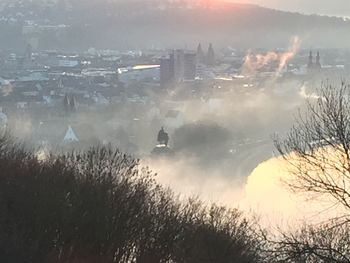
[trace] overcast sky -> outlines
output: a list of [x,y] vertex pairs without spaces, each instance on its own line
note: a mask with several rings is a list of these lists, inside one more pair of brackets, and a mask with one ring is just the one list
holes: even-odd
[[307,13],[314,13],[330,15],[335,15],[350,16],[350,0],[235,0],[231,0],[234,2],[243,2],[245,3],[249,2],[258,4],[263,6],[275,8],[285,10],[302,12]]

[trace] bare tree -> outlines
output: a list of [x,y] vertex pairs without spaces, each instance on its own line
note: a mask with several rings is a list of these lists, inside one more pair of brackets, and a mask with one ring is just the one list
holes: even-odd
[[287,136],[284,140],[275,139],[275,144],[278,151],[288,163],[293,178],[287,183],[293,191],[307,193],[316,196],[323,196],[334,202],[333,205],[340,205],[350,212],[350,86],[343,83],[339,88],[329,85],[323,86],[319,91],[319,98],[315,101],[307,100],[306,113],[299,113],[297,121]]
[[349,234],[350,228],[350,224],[343,224],[334,228],[333,222],[328,223],[320,226],[303,225],[299,230],[282,234],[278,241],[271,241],[271,248],[269,255],[273,256],[273,262],[279,262],[290,263],[294,262],[301,263],[312,263],[316,262],[329,263],[333,262],[348,263],[350,262],[350,238]]
[[281,258],[279,262],[350,262],[349,252],[350,212],[350,86],[343,83],[338,87],[328,84],[321,87],[318,91],[319,97],[307,101],[305,113],[300,111],[296,123],[283,141],[277,137],[275,143],[277,150],[287,162],[289,171],[291,176],[286,183],[294,192],[306,194],[310,198],[320,198],[328,203],[330,207],[342,210],[339,217],[333,218],[325,223],[315,226],[306,226],[293,233],[284,233],[278,242],[276,247],[277,258]]
[[98,147],[85,151],[59,155],[51,155],[44,160],[38,160],[33,152],[0,136],[0,257],[3,262],[40,262],[49,263],[54,262],[85,263],[110,262],[164,263],[169,262],[187,263],[206,262],[232,262],[249,263],[264,262],[260,256],[261,242],[255,232],[255,223],[247,219],[237,210],[230,210],[213,205],[208,207],[199,202],[182,203],[169,189],[165,189],[157,184],[151,171],[141,167],[139,161],[110,147]]
[[235,209],[229,209],[215,205],[206,206],[195,200],[191,200],[182,210],[183,218],[182,216],[183,233],[179,240],[178,247],[174,254],[174,261],[181,263],[192,263],[201,262],[205,263],[220,262],[242,263],[265,262],[262,251],[265,244],[256,231],[257,227],[254,220],[249,220],[244,217],[242,213]]

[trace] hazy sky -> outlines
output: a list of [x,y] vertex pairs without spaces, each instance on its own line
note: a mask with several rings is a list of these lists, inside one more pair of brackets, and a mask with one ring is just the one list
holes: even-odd
[[285,10],[296,11],[307,13],[314,13],[330,15],[337,15],[350,16],[350,0],[235,0],[231,0],[234,2],[242,2],[246,3],[249,2],[258,4],[264,6]]

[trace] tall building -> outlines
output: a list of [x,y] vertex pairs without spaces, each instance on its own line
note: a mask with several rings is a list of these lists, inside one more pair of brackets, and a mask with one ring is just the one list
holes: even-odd
[[192,53],[188,52],[184,54],[184,75],[183,79],[186,80],[195,80],[196,76],[196,65],[197,57],[195,53]]
[[161,88],[166,88],[173,83],[174,79],[174,55],[170,53],[169,57],[164,57],[160,59],[160,82]]
[[182,81],[184,77],[184,57],[185,53],[184,50],[180,49],[176,49],[173,54],[174,58],[174,78],[176,82]]
[[212,44],[210,44],[208,49],[207,58],[207,65],[210,66],[214,66],[215,64],[215,54],[214,49]]
[[32,60],[33,51],[32,50],[32,46],[29,42],[29,44],[27,44],[26,51],[26,59],[30,61]]
[[196,76],[196,71],[197,57],[195,52],[186,52],[180,49],[171,52],[168,57],[162,57],[160,60],[160,82],[161,88],[167,88],[176,83],[180,82],[184,80],[195,80]]

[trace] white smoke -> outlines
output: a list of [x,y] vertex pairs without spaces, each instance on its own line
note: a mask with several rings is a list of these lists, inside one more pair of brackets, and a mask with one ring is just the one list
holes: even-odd
[[287,51],[283,52],[275,52],[271,51],[266,53],[260,54],[253,54],[250,50],[245,58],[244,63],[242,67],[241,74],[247,76],[252,76],[258,73],[262,69],[273,64],[276,68],[275,69],[275,75],[279,77],[288,64],[289,61],[294,58],[300,48],[301,40],[298,36],[294,36],[291,41],[290,46]]
[[300,88],[300,92],[299,93],[302,98],[307,99],[317,99],[315,100],[322,98],[314,92],[308,93],[307,90],[307,86],[305,84]]

